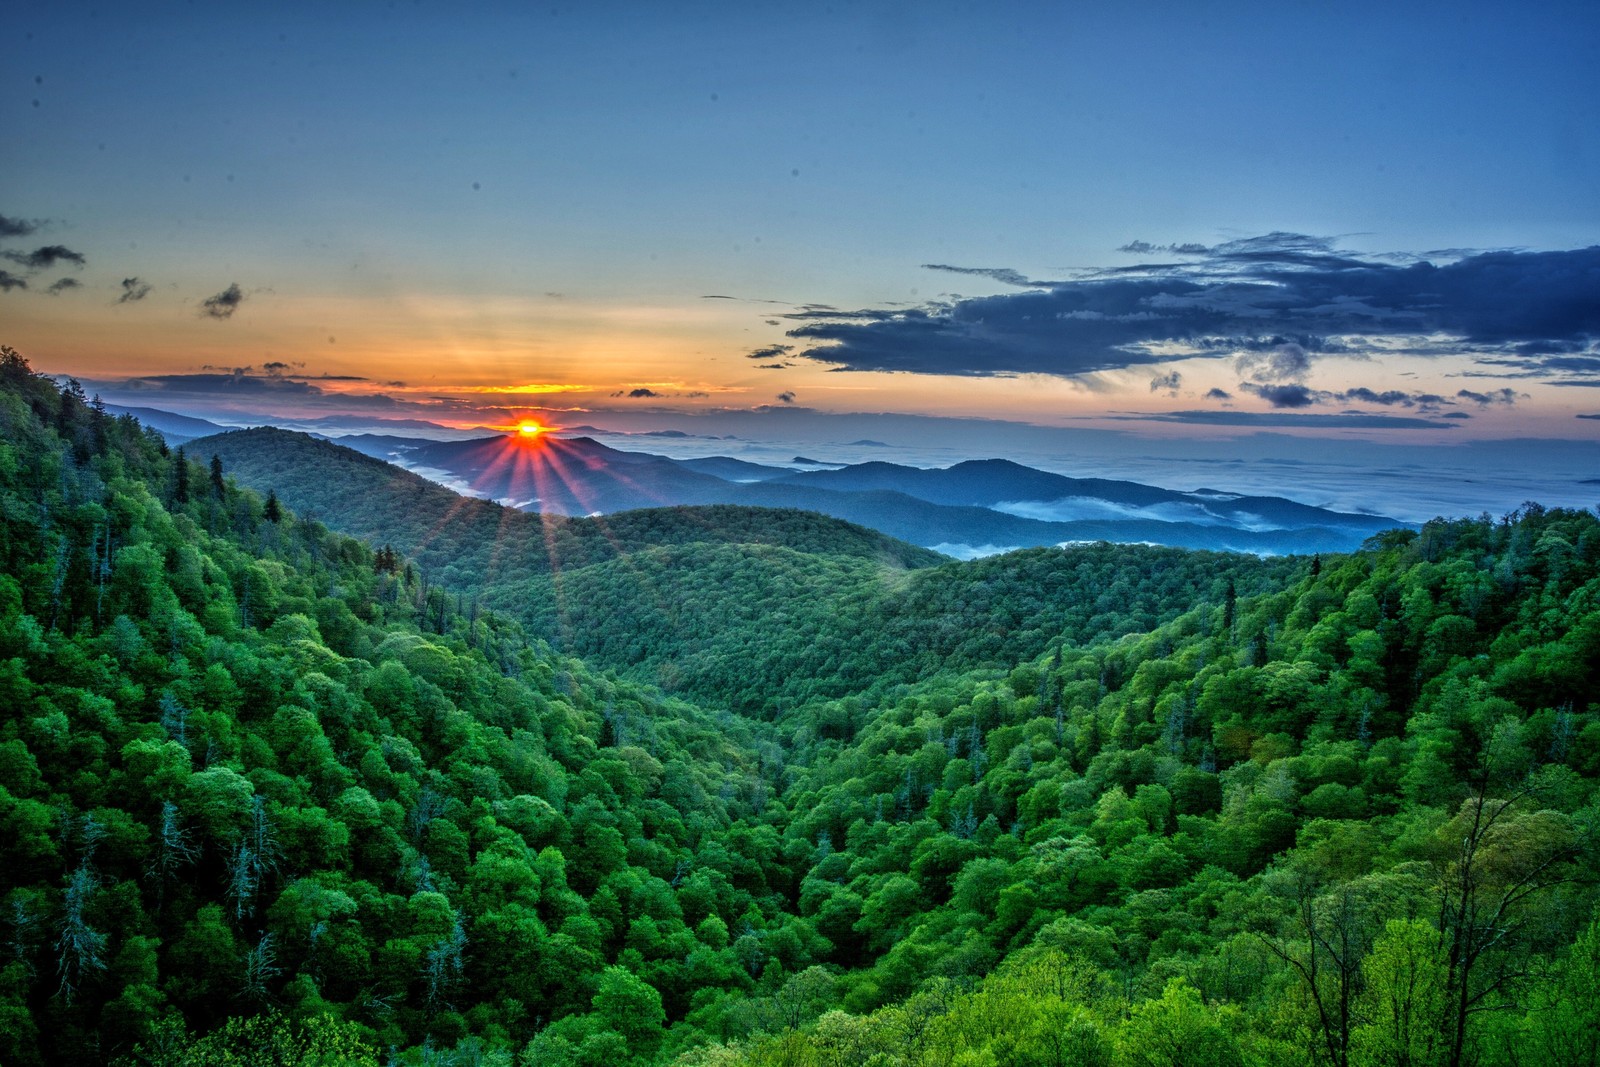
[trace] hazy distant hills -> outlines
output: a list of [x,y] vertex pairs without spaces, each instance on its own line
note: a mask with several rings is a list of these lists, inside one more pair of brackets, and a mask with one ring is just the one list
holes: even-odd
[[816,514],[748,508],[715,507],[633,510],[598,520],[531,513],[460,494],[418,474],[347,447],[301,433],[268,427],[223,433],[196,441],[189,448],[197,459],[218,454],[229,477],[263,492],[272,490],[300,514],[376,544],[387,543],[418,560],[434,577],[462,587],[556,569],[584,567],[664,545],[719,543],[771,546],[800,552],[869,559],[899,567],[921,567],[943,561],[935,552],[897,541],[877,531]]
[[[608,515],[648,508],[721,505],[805,510],[873,529],[898,540],[960,556],[1073,542],[1105,541],[1272,554],[1352,550],[1375,532],[1405,524],[1385,516],[1343,513],[1275,497],[1237,495],[1211,490],[1180,492],[1128,481],[1066,477],[999,459],[969,461],[939,470],[879,462],[803,471],[721,456],[685,459],[615,449],[589,438],[498,436],[451,443],[375,433],[351,436],[308,452],[312,437],[262,429],[194,441],[197,456],[215,446],[236,476],[258,488],[300,486],[294,507],[328,512],[339,509],[333,498],[360,485],[362,494],[386,487],[364,510],[376,516],[404,468],[410,472],[407,492],[422,492],[420,474],[433,482],[515,509],[565,517]],[[458,515],[482,509],[434,485]],[[341,526],[361,536],[380,536],[379,527]],[[351,470],[357,452],[368,465]],[[400,519],[408,505],[391,503]]]
[[463,442],[412,442],[410,448],[395,438],[382,438],[383,454],[411,467],[460,482],[473,492],[516,507],[568,515],[605,514],[637,508],[685,504],[736,504],[809,510],[870,527],[912,543],[960,554],[1079,541],[1149,542],[1180,547],[1282,553],[1350,550],[1376,531],[1404,524],[1388,517],[1337,512],[1275,497],[1242,496],[1216,491],[1179,492],[1126,481],[1069,478],[998,459],[965,462],[946,469],[924,469],[876,461],[814,472],[767,466],[726,457],[683,460],[614,449],[587,438],[542,438],[534,442],[497,437]]
[[196,438],[225,431],[227,427],[207,420],[146,407],[131,407],[107,404],[105,410],[114,415],[130,415],[138,419],[142,425],[156,430],[169,445],[176,446]]

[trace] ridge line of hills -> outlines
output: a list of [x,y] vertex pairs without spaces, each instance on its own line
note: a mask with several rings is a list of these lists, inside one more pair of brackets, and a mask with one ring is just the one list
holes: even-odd
[[[1066,478],[1003,460],[971,461],[938,471],[874,462],[831,470],[799,472],[720,457],[686,460],[616,450],[587,438],[547,438],[532,444],[512,436],[457,442],[397,443],[406,439],[373,437],[349,442],[375,458],[395,457],[401,465],[425,469],[478,496],[548,513],[584,516],[663,506],[725,504],[803,509],[875,529],[903,541],[959,555],[1078,542],[1146,542],[1193,548],[1275,554],[1350,550],[1375,533],[1404,524],[1387,517],[1336,512],[1284,500],[1206,491],[1183,493],[1123,481]],[[294,450],[292,432],[258,428],[194,440],[199,451],[217,450],[246,483],[264,485],[258,451]],[[1063,513],[1075,516],[1062,521],[1035,516]]]

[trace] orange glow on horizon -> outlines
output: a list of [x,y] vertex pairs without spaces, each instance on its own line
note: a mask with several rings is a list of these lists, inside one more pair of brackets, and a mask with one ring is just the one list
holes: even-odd
[[537,422],[530,421],[521,423],[518,428],[519,435],[526,439],[530,440],[535,438],[544,431],[545,427]]

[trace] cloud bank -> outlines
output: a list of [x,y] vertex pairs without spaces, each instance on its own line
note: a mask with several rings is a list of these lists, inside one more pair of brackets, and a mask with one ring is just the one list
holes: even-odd
[[1032,280],[1009,268],[927,265],[929,269],[985,276],[1025,291],[932,302],[909,308],[869,308],[847,311],[810,304],[788,314],[789,336],[807,346],[795,354],[842,369],[973,376],[1037,374],[1073,376],[1200,356],[1234,357],[1256,385],[1294,384],[1318,355],[1463,354],[1525,375],[1550,379],[1600,377],[1599,246],[1567,251],[1500,251],[1370,255],[1340,251],[1330,237],[1275,233],[1212,246],[1129,244],[1124,252],[1163,257],[1159,262],[1082,271],[1057,281]]

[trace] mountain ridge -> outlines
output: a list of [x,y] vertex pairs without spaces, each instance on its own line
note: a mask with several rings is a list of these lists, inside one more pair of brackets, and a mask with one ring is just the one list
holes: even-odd
[[617,449],[586,437],[548,437],[530,443],[513,436],[454,442],[418,442],[411,448],[384,450],[398,464],[440,473],[479,494],[521,508],[567,514],[613,513],[639,507],[720,504],[801,508],[877,529],[898,539],[944,551],[981,555],[983,547],[1010,549],[1099,540],[1254,553],[1307,553],[1351,550],[1377,532],[1406,524],[1386,516],[1335,511],[1282,498],[1207,490],[1187,493],[1125,480],[1071,478],[1003,459],[967,460],[947,468],[921,468],[875,460],[828,470],[798,471],[719,456],[683,459]]

